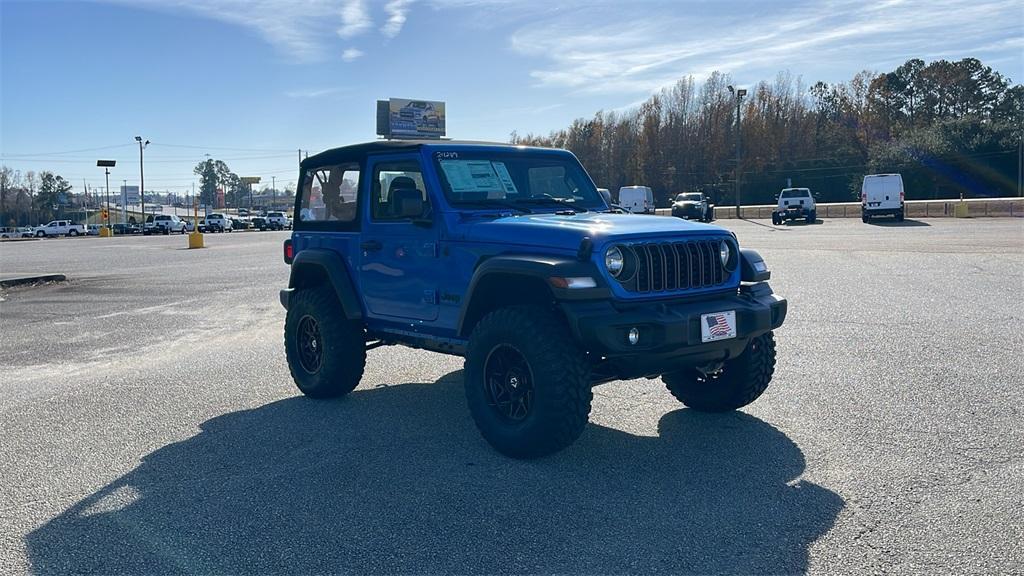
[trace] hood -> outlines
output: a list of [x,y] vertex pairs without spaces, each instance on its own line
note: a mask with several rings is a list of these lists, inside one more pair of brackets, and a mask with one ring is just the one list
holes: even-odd
[[623,240],[641,238],[676,238],[695,235],[729,234],[718,226],[685,221],[677,218],[623,214],[586,212],[574,215],[536,214],[503,217],[492,220],[481,220],[463,227],[458,239],[476,242],[489,242],[512,245],[539,246],[576,250],[584,237],[589,237],[598,245],[613,240]]

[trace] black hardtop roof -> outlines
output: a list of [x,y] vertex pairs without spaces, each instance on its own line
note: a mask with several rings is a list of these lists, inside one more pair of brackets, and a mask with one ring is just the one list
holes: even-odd
[[368,154],[376,152],[399,152],[416,151],[425,146],[469,146],[519,148],[538,148],[536,147],[527,147],[499,142],[456,140],[379,140],[335,148],[326,150],[304,159],[301,164],[301,168],[315,167],[359,159]]

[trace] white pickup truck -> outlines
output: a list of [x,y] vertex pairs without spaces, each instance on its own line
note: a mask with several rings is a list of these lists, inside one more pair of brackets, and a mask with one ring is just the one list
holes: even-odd
[[292,225],[291,219],[283,212],[268,212],[266,218],[267,226],[273,230],[280,230],[291,229]]
[[36,227],[34,233],[36,237],[76,236],[82,235],[86,235],[87,231],[86,226],[82,224],[76,224],[68,220],[54,220],[42,226]]

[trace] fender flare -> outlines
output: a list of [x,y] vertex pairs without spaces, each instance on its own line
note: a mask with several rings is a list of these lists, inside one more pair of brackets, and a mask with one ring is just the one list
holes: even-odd
[[288,289],[293,290],[299,287],[300,279],[306,270],[319,269],[332,285],[345,314],[350,319],[362,319],[363,313],[351,276],[343,260],[336,252],[322,249],[306,249],[300,251],[296,254],[292,263]]
[[[499,274],[523,276],[541,281],[551,292],[555,301],[610,298],[611,292],[604,282],[595,265],[589,261],[581,261],[573,257],[525,255],[504,255],[488,258],[478,265],[467,288],[466,295],[459,313],[457,328],[457,334],[465,335],[467,317],[479,293],[477,289],[481,282],[488,277]],[[572,289],[554,287],[549,280],[553,277],[593,277],[596,284],[595,288]]]

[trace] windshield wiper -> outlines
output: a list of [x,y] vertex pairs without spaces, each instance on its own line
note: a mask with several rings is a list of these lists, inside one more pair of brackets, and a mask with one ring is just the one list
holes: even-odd
[[486,209],[491,208],[497,209],[500,208],[505,208],[528,214],[534,212],[528,208],[514,204],[510,202],[498,200],[487,200],[485,201],[465,201],[454,203],[457,206],[472,206]]
[[573,201],[563,198],[558,198],[550,196],[540,196],[538,197],[533,197],[517,199],[514,201],[517,203],[545,205],[555,205],[567,207],[576,212],[585,212],[590,211],[585,207],[578,205]]

